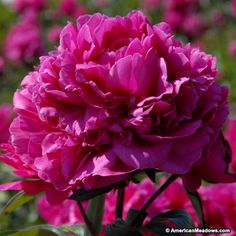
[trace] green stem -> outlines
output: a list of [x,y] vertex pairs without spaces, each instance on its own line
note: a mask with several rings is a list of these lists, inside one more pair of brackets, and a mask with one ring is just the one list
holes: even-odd
[[138,219],[142,213],[143,212],[147,211],[146,210],[159,195],[173,182],[178,178],[178,175],[173,175],[171,176],[170,176],[162,186],[157,190],[145,204],[140,211],[140,214],[137,215],[131,223],[130,225],[132,226],[135,225],[136,221],[136,219]]
[[116,209],[116,219],[121,218],[122,220],[123,212],[124,197],[125,195],[125,188],[121,188],[119,189],[118,190],[117,196]]
[[169,177],[166,181],[152,196],[146,203],[141,210],[142,211],[146,211],[146,210],[159,195],[174,181],[179,177],[177,175],[173,175]]
[[84,231],[87,231],[85,235],[88,236],[86,235],[96,236],[94,227],[93,226],[91,222],[87,216],[85,211],[84,210],[84,209],[81,202],[79,200],[77,203],[82,216],[84,220],[86,226],[86,230]]
[[[94,235],[91,236],[99,236],[102,226],[102,224],[104,209],[105,195],[100,195],[90,200],[88,208],[87,213],[88,218],[94,227]],[[85,236],[89,235],[90,232],[87,228],[85,231]]]

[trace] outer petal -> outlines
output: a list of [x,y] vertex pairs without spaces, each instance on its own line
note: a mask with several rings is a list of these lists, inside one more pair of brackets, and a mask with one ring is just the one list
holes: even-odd
[[194,191],[200,186],[201,180],[205,180],[209,182],[218,183],[232,183],[236,181],[236,174],[232,174],[228,173],[228,167],[231,159],[230,152],[230,148],[227,143],[223,137],[220,133],[209,147],[208,145],[208,153],[205,160],[199,165],[193,168],[188,174],[183,177],[184,182],[191,191]]

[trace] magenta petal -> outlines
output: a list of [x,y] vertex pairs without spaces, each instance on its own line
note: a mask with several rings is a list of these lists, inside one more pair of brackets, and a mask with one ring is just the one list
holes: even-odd
[[166,142],[160,143],[147,144],[137,143],[127,144],[123,144],[119,142],[116,142],[113,149],[115,153],[124,164],[135,169],[153,168],[157,168],[164,162],[165,162],[168,156],[171,149],[171,143]]
[[[205,154],[205,161],[195,167],[185,176],[184,177],[184,181],[188,188],[192,190],[192,191],[197,189],[200,185],[196,183],[200,183],[201,179],[203,179],[210,182],[217,183],[232,183],[236,181],[236,174],[234,173],[235,174],[228,173],[228,164],[230,161],[230,151],[228,145],[224,139],[223,138],[222,134],[217,134],[214,141],[213,141],[209,147],[207,147],[207,151]],[[193,182],[190,181],[192,178]]]
[[1,191],[12,190],[22,190],[22,181],[16,181],[14,182],[2,184],[0,184],[0,189]]

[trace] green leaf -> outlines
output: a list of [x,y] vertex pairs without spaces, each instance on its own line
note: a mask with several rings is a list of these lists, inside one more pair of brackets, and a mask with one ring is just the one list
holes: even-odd
[[[93,224],[96,235],[100,235],[101,228],[102,226],[102,222],[104,210],[105,195],[101,195],[89,201],[89,205],[88,207],[87,214],[88,218],[91,222]],[[86,230],[87,234],[84,235],[89,235],[87,229]]]
[[126,220],[125,220],[128,225],[131,225],[136,227],[140,227],[143,223],[144,220],[148,214],[147,213],[147,212],[134,209],[130,209],[128,213],[127,214]]
[[66,236],[66,235],[63,231],[56,227],[49,225],[37,225],[25,229],[8,231],[0,233],[0,236]]
[[105,230],[105,236],[143,236],[143,235],[139,230],[138,228],[133,227],[129,226],[126,222],[121,219],[117,219],[113,224],[108,224]]
[[77,189],[79,190],[74,190],[73,194],[69,197],[69,199],[79,201],[86,201],[91,199],[95,197],[106,193],[111,191],[113,189],[117,189],[122,188],[127,186],[127,184],[125,181],[121,181],[104,187],[87,190],[83,188]]
[[[58,235],[46,230],[41,230],[33,229],[31,230],[25,230],[14,232],[16,233],[4,234],[4,236],[6,235],[9,236],[54,236]],[[1,236],[3,235],[1,234],[0,234]]]
[[35,229],[33,231],[33,229],[31,230],[23,230],[15,231],[11,231],[0,233],[0,236],[37,236],[39,234],[39,230]]
[[62,225],[60,228],[60,230],[66,233],[70,233],[71,235],[71,233],[75,235],[82,235],[80,236],[84,235],[85,228],[84,225],[76,224],[74,225]]
[[[177,210],[173,210],[160,214],[153,218],[152,217],[151,221],[144,227],[154,233],[155,236],[158,236],[169,235],[169,233],[166,233],[166,229],[169,228],[174,228],[174,226],[179,229],[186,228],[195,228],[193,221],[190,215],[188,215],[185,211],[180,209],[175,209]],[[190,236],[195,234],[188,233],[186,235]],[[185,235],[184,232],[183,235]]]
[[91,189],[92,190],[87,190],[83,188],[74,191],[74,192],[69,198],[69,199],[79,201],[86,201],[91,199],[97,196],[101,195],[110,191],[114,188],[114,185],[109,185],[109,186],[101,188]]
[[170,234],[166,234],[166,229],[169,228],[166,224],[158,222],[154,222],[151,224],[149,224],[144,227],[146,229],[150,231],[156,236],[161,236],[168,235]]
[[206,222],[205,221],[203,207],[200,195],[199,196],[198,192],[190,192],[185,186],[185,189],[191,202],[192,202],[192,204],[196,212],[201,223],[203,228],[207,227],[206,226]]
[[27,195],[22,191],[14,195],[7,203],[0,212],[0,219],[6,215],[11,213],[12,212],[17,208],[28,202],[34,198],[34,196],[31,196]]

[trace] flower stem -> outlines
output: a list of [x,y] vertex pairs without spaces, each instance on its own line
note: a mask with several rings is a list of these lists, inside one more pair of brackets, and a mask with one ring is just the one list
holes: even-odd
[[132,226],[135,225],[136,221],[140,216],[140,213],[141,215],[143,211],[144,213],[147,209],[158,196],[173,182],[178,178],[178,175],[173,175],[171,176],[170,176],[162,186],[157,190],[145,204],[140,211],[140,212],[134,219],[131,223],[130,225]]
[[[89,207],[88,205],[87,215],[89,219],[94,227],[94,234],[95,236],[99,236],[102,227],[102,223],[104,211],[105,195],[105,194],[101,195],[100,195],[94,198],[89,201]],[[85,235],[87,236],[86,232],[85,230]]]
[[152,196],[146,203],[141,210],[142,211],[146,211],[146,210],[159,195],[174,181],[179,177],[177,175],[173,175],[169,177],[166,181]]
[[83,207],[81,202],[80,201],[76,202],[78,203],[78,206],[82,216],[86,225],[87,229],[88,230],[90,235],[92,236],[96,236],[95,232],[94,227],[91,222],[87,216],[85,211]]
[[123,212],[123,208],[125,193],[125,188],[121,188],[119,189],[118,190],[117,196],[116,209],[116,219],[121,218],[122,220]]

